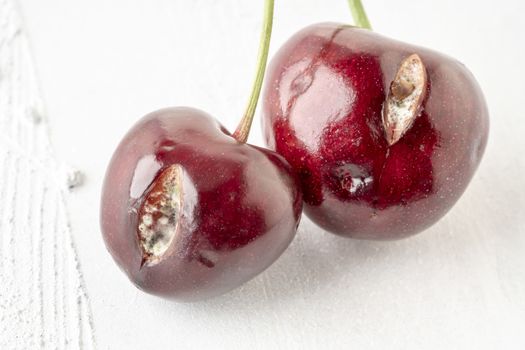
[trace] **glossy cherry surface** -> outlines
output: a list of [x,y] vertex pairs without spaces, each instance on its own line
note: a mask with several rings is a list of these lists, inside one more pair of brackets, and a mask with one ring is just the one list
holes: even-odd
[[276,260],[293,239],[300,218],[302,199],[296,180],[287,162],[276,153],[237,141],[215,120],[203,112],[188,108],[172,108],[158,111],[146,116],[131,129],[119,145],[108,168],[103,189],[101,212],[101,226],[107,247],[120,267],[138,287],[150,293],[181,300],[198,300],[227,292],[255,276]]
[[[489,125],[487,108],[481,91],[473,76],[460,62],[437,52],[393,40],[367,30],[343,25],[327,23],[306,27],[284,44],[270,64],[265,88],[263,126],[267,144],[287,159],[300,178],[305,204],[305,213],[318,224],[329,231],[345,236],[368,239],[396,239],[417,233],[434,223],[449,210],[465,190],[481,159],[486,145]],[[403,60],[413,54],[417,54],[425,65],[426,73],[425,98],[411,127],[399,140],[391,145],[387,142],[382,117],[383,107],[393,80]]]

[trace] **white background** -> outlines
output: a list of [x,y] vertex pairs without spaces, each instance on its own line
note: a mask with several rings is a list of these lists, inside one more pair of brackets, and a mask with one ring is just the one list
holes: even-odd
[[[177,349],[198,348],[229,349],[314,348],[399,349],[524,349],[525,345],[525,133],[524,102],[525,60],[523,19],[525,2],[517,1],[364,1],[375,30],[385,35],[445,52],[465,63],[476,76],[485,93],[491,114],[491,134],[484,160],[466,194],[443,220],[419,236],[396,242],[371,242],[342,239],[323,232],[304,218],[294,243],[270,269],[238,290],[217,299],[195,304],[178,304],[157,299],[136,290],[119,270],[104,248],[98,224],[100,186],[107,163],[117,143],[132,124],[144,114],[164,106],[189,105],[208,111],[232,130],[243,111],[252,81],[262,13],[262,1],[212,0],[21,0],[21,8],[31,43],[51,125],[52,142],[60,159],[86,172],[86,185],[75,190],[67,200],[73,235],[90,300],[97,344],[100,349]],[[345,0],[277,0],[271,53],[297,30],[311,23],[326,21],[352,22]],[[262,145],[258,120],[249,141]]]

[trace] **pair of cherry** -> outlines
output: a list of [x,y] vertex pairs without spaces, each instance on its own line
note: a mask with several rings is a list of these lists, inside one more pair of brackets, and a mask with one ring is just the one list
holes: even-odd
[[[231,134],[216,120],[202,111],[183,107],[163,109],[146,116],[135,125],[118,146],[107,171],[102,197],[101,224],[107,247],[118,264],[138,287],[150,293],[181,300],[197,300],[225,293],[257,275],[279,257],[295,236],[304,204],[304,211],[315,223],[329,231],[343,236],[366,239],[396,239],[417,233],[434,223],[448,211],[464,191],[482,157],[488,135],[488,114],[482,93],[470,72],[459,62],[436,52],[385,38],[366,29],[337,24],[317,24],[301,30],[280,49],[270,66],[263,101],[263,129],[270,150],[246,144],[264,74],[272,24],[273,0],[266,0],[264,26],[255,85],[246,113],[235,133]],[[357,23],[367,28],[367,21],[359,1],[351,1]]]

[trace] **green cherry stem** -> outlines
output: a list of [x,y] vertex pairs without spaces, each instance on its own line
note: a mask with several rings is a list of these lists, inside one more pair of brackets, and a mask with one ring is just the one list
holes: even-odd
[[260,42],[257,63],[257,68],[251,94],[244,114],[233,136],[238,142],[245,143],[248,137],[259,98],[265,72],[268,55],[271,36],[273,19],[274,0],[265,0],[264,9],[263,27]]
[[372,28],[369,21],[363,6],[361,0],[348,0],[348,2],[354,21],[355,25],[359,27],[371,30]]

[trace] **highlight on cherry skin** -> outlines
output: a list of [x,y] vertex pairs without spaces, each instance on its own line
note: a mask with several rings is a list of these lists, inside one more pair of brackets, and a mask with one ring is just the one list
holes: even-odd
[[288,163],[279,155],[271,151],[237,141],[220,123],[202,111],[182,107],[159,110],[143,118],[126,135],[115,152],[108,168],[102,192],[101,225],[106,246],[117,263],[135,285],[146,292],[173,299],[189,301],[212,297],[232,290],[261,272],[279,257],[294,237],[300,218],[302,207],[302,197],[296,180]]
[[334,23],[311,25],[300,31],[283,45],[269,64],[263,102],[263,127],[267,144],[287,159],[299,176],[304,199],[304,212],[316,223],[327,230],[342,236],[365,239],[396,239],[416,234],[439,220],[454,204],[465,190],[481,160],[487,142],[489,123],[487,107],[482,93],[473,76],[463,64],[447,56],[431,50],[396,41],[368,30]]

